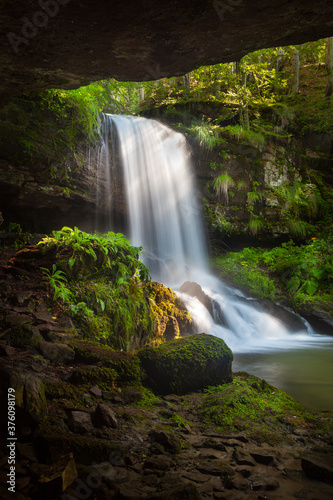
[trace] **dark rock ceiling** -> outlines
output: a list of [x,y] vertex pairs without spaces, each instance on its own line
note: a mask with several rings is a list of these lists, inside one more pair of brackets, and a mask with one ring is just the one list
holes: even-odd
[[22,91],[55,87],[62,88],[74,88],[109,76],[121,80],[144,81],[183,74],[200,65],[234,61],[247,53],[261,48],[301,43],[333,35],[333,0],[260,0],[225,0],[221,1],[173,0],[2,0],[0,7],[1,44],[0,49],[0,98],[5,99]]

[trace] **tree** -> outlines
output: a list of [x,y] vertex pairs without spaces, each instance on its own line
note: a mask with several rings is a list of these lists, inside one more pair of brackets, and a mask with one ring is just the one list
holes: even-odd
[[333,94],[333,37],[328,37],[330,38],[326,38],[325,44],[326,48],[326,53],[325,62],[328,79],[327,83],[325,96],[331,98]]
[[295,48],[293,52],[291,60],[292,70],[292,74],[291,91],[297,93],[298,93],[299,89],[299,50]]

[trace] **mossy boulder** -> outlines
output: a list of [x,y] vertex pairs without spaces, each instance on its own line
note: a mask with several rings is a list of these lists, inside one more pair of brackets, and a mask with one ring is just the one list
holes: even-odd
[[153,336],[150,337],[150,345],[156,346],[165,341],[173,340],[173,339],[193,333],[193,325],[192,318],[185,305],[172,289],[160,283],[154,282],[150,282],[143,285],[144,293],[148,296],[154,324],[153,331]]
[[232,382],[232,372],[231,368],[233,357],[232,353],[223,340],[207,334],[197,334],[188,337],[167,342],[156,348],[148,347],[139,351],[138,356],[147,375],[147,381],[155,393],[162,394],[184,394],[203,389],[208,386]]

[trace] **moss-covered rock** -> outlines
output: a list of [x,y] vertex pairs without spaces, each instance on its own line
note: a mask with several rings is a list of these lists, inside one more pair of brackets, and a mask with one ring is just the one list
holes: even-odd
[[207,391],[198,408],[202,421],[210,422],[224,432],[245,432],[250,439],[258,443],[266,442],[272,445],[283,442],[292,443],[291,435],[294,429],[301,429],[313,433],[317,432],[328,441],[332,441],[332,415],[328,412],[323,416],[307,410],[289,395],[255,376],[244,372],[239,372],[234,374],[233,382],[219,387],[212,387]]
[[8,394],[10,389],[16,409],[16,423],[19,432],[20,426],[35,425],[45,420],[47,413],[47,407],[45,395],[45,388],[43,383],[40,378],[26,371],[14,369],[11,367],[3,367],[0,372],[0,407],[3,409],[8,408]]
[[149,384],[156,393],[163,394],[173,393],[183,394],[203,389],[208,386],[232,382],[232,374],[231,367],[233,356],[231,351],[223,340],[206,334],[197,334],[195,335],[165,343],[156,348],[145,348],[138,352],[138,356],[147,375],[147,380]]
[[142,372],[139,360],[134,354],[123,352],[115,351],[108,347],[93,342],[82,340],[75,340],[68,344],[75,352],[75,357],[74,362],[101,366],[108,369],[109,376],[115,379],[117,376],[117,383],[121,384],[128,383],[140,383],[142,376]]
[[105,367],[91,366],[81,366],[75,367],[69,379],[70,382],[74,384],[83,385],[89,384],[93,385],[97,385],[101,389],[109,390],[113,388],[116,381],[118,377],[118,374],[116,370]]
[[192,319],[190,314],[181,300],[171,289],[160,283],[154,282],[144,284],[143,288],[149,299],[150,307],[153,315],[154,325],[154,332],[149,340],[151,345],[158,345],[166,340],[170,340],[193,333],[193,326]]

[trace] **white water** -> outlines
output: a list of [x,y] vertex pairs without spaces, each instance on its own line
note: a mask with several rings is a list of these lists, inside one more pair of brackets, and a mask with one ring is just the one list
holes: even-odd
[[332,342],[332,338],[316,334],[304,319],[297,332],[290,332],[286,326],[269,311],[255,307],[240,292],[225,285],[209,273],[206,261],[206,247],[200,211],[196,199],[196,193],[189,152],[184,137],[156,121],[138,117],[106,115],[105,121],[110,129],[110,122],[115,126],[119,140],[120,153],[123,166],[130,223],[130,237],[133,245],[142,246],[145,254],[144,261],[151,272],[153,279],[164,283],[176,290],[185,281],[193,281],[200,284],[205,292],[213,301],[213,317],[197,298],[178,292],[192,316],[199,332],[210,333],[225,340],[234,353],[254,351],[255,352],[313,347]]

